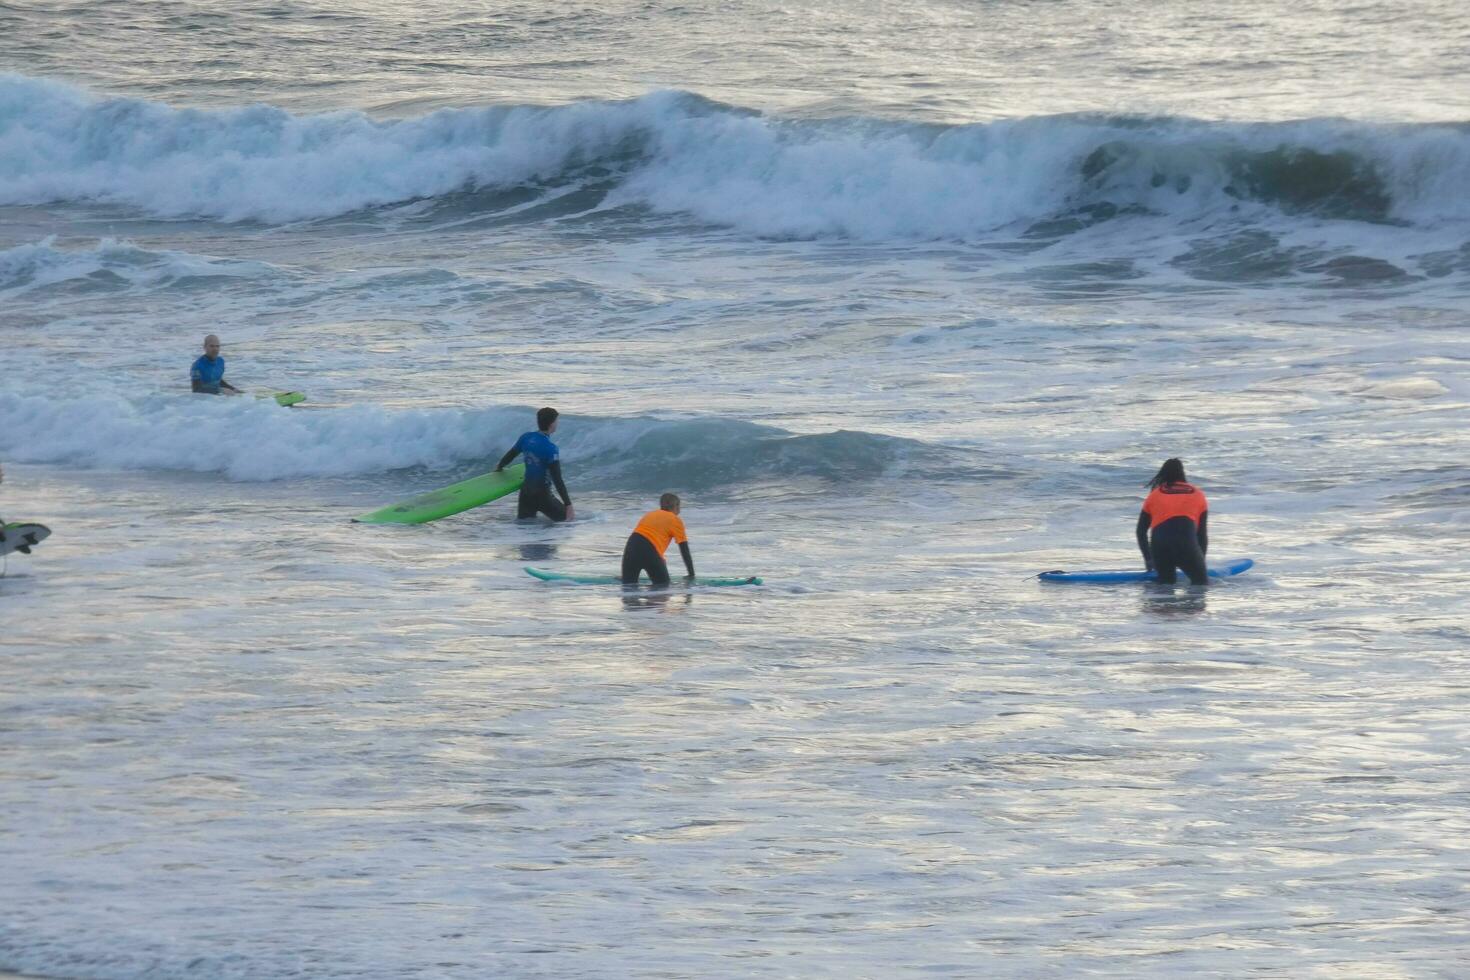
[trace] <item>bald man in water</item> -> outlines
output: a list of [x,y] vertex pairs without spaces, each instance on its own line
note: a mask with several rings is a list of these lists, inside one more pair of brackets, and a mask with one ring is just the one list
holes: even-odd
[[219,355],[220,341],[216,335],[210,334],[204,339],[203,346],[204,353],[191,366],[191,390],[196,393],[240,395],[241,391],[223,379],[226,361]]

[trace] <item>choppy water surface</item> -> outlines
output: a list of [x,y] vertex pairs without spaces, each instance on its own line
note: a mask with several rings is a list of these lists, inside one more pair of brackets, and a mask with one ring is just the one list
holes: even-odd
[[[510,8],[483,15],[452,4],[93,4],[0,7],[0,410],[0,514],[48,523],[55,535],[0,578],[0,967],[49,977],[1022,976],[1456,977],[1465,961],[1470,477],[1466,438],[1470,148],[1460,67],[1470,19],[1447,6],[1184,4],[1163,12],[1106,3]],[[1042,586],[1037,570],[1136,565],[1131,529],[1148,475],[1175,454],[1212,498],[1212,555],[1256,557],[1257,570],[1206,590]],[[559,435],[579,522],[518,526],[504,503],[417,528],[352,525],[352,515],[486,470],[545,403],[566,412]],[[610,571],[635,518],[667,489],[680,491],[701,572],[764,575],[764,587],[653,594],[545,585],[521,568]],[[213,330],[237,385],[307,391],[313,410],[187,395],[187,366]]]

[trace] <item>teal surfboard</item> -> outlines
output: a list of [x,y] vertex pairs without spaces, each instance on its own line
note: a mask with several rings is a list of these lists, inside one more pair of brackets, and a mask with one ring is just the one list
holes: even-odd
[[[1038,577],[1041,581],[1050,582],[1105,583],[1130,582],[1148,582],[1156,580],[1156,573],[1142,570],[1104,570],[1071,572],[1056,570],[1039,573]],[[1207,572],[1211,578],[1224,578],[1237,575],[1253,567],[1254,561],[1247,557],[1208,567]],[[1186,585],[1189,579],[1181,573],[1180,578]]]
[[488,473],[442,488],[425,493],[354,518],[356,522],[417,524],[429,522],[479,506],[518,490],[524,479],[524,464],[514,464],[501,471]]
[[[544,581],[556,581],[588,585],[608,585],[621,584],[621,577],[614,575],[575,574],[553,572],[528,566],[524,570],[531,576]],[[727,586],[762,585],[764,580],[757,576],[745,577],[696,577],[691,584],[680,578],[674,578],[672,585],[690,584],[698,586],[722,587]]]
[[0,531],[3,531],[3,540],[0,540],[0,556],[15,551],[29,554],[31,547],[50,536],[50,530],[41,524],[16,522],[0,525]]

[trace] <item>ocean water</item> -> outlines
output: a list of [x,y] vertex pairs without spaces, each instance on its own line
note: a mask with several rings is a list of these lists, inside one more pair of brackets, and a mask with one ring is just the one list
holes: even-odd
[[[1199,2],[511,3],[76,1],[0,5],[0,515],[49,524],[54,536],[0,577],[0,969],[53,978],[1178,976],[1458,977],[1470,962],[1470,586],[1470,15],[1458,3]],[[1207,588],[1043,586],[1038,570],[1140,565],[1132,534],[1145,480],[1174,454],[1211,497],[1211,554],[1256,558],[1252,572]],[[564,412],[558,438],[579,521],[518,525],[506,501],[420,527],[354,525],[353,515],[487,470],[546,403]],[[638,593],[536,582],[522,568],[611,572],[630,527],[664,490],[679,491],[701,573],[763,575],[763,587]],[[250,390],[305,390],[309,408],[189,395],[187,369],[208,332],[221,335],[231,381]]]

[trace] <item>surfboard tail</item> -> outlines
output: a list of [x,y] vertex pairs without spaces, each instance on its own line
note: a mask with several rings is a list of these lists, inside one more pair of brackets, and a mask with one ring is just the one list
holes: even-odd
[[524,464],[517,463],[501,471],[488,473],[445,487],[425,493],[354,518],[355,522],[382,524],[387,523],[420,524],[446,517],[490,502],[518,490],[524,481]]

